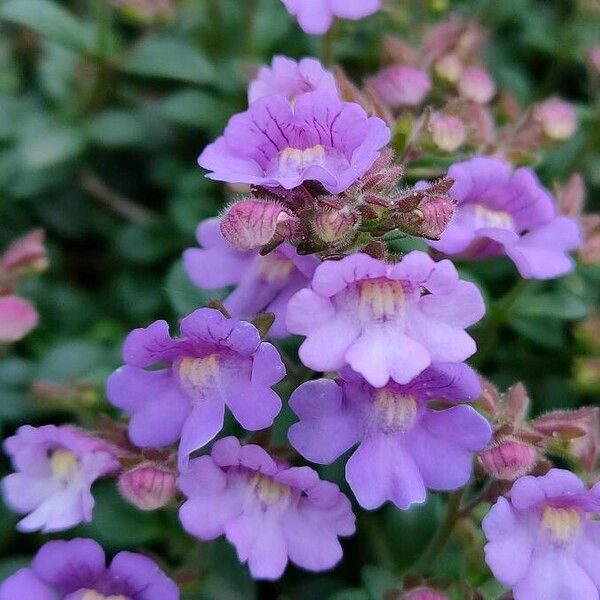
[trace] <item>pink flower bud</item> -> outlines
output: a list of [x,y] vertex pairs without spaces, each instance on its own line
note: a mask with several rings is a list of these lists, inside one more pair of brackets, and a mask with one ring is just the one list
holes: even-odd
[[588,54],[589,63],[591,67],[595,70],[597,74],[600,74],[600,45],[597,45],[590,50]]
[[493,478],[503,480],[513,481],[522,476],[530,472],[534,467],[538,458],[538,454],[536,448],[529,444],[515,439],[507,438],[491,446],[480,454],[481,463],[485,469]]
[[151,464],[144,464],[136,467],[120,475],[118,482],[119,491],[126,500],[138,508],[145,511],[155,510],[164,506],[175,495],[176,481],[176,476],[174,472]]
[[276,234],[288,240],[296,232],[297,219],[286,211],[279,203],[275,202],[257,199],[250,199],[237,201],[229,207],[221,219],[221,231],[223,235],[232,246],[243,251],[254,249],[266,245]]
[[556,194],[557,207],[560,214],[572,217],[579,217],[583,210],[586,192],[586,188],[585,183],[582,177],[579,173],[574,173],[563,187],[556,185]]
[[429,239],[439,239],[442,234],[445,230],[454,216],[455,202],[448,196],[437,195],[435,196],[427,196],[418,208],[422,214],[422,222],[420,236]]
[[38,314],[36,310],[29,301],[15,296],[0,297],[0,342],[16,342],[24,337],[37,325],[38,319]]
[[467,99],[474,101],[480,104],[487,104],[493,97],[496,90],[495,83],[485,69],[478,67],[468,67],[463,70],[460,76],[458,87],[460,95]]
[[0,259],[0,268],[8,273],[14,273],[21,274],[22,272],[33,273],[38,273],[44,271],[48,266],[48,259],[46,250],[44,246],[45,232],[41,229],[35,229],[14,241],[6,250]]
[[441,78],[452,83],[456,83],[458,82],[463,69],[463,65],[461,60],[457,54],[453,53],[449,53],[437,61],[434,68],[437,75]]
[[341,241],[354,231],[360,220],[360,213],[351,207],[345,207],[340,210],[328,208],[321,209],[314,215],[312,224],[315,234],[323,241],[327,243],[332,243]]
[[438,113],[432,116],[429,123],[429,128],[434,144],[440,149],[447,152],[452,152],[456,150],[464,144],[466,139],[466,130],[463,121],[455,116]]
[[534,430],[556,439],[563,440],[568,443],[573,456],[579,460],[588,471],[592,471],[596,465],[600,435],[599,428],[599,421],[600,407],[585,407],[575,410],[553,411],[535,419],[532,423]]
[[449,598],[446,594],[434,589],[425,587],[420,587],[412,590],[403,595],[403,600],[449,600]]
[[392,107],[409,106],[417,106],[422,102],[430,91],[432,86],[429,75],[423,70],[407,65],[394,65],[381,72],[369,81],[371,89],[387,104]]
[[575,112],[571,104],[557,97],[551,97],[537,106],[535,113],[542,126],[545,135],[551,139],[561,141],[570,138],[575,132],[577,124]]

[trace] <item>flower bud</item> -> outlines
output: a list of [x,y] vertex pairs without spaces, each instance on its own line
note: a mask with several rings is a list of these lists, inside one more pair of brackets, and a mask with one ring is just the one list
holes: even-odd
[[451,115],[446,115],[438,113],[432,116],[428,126],[430,132],[434,143],[439,149],[448,152],[453,152],[463,145],[466,139],[466,130],[463,122],[458,117]]
[[576,117],[575,112],[571,104],[557,97],[550,97],[536,107],[535,112],[537,118],[541,124],[545,135],[550,139],[560,141],[568,139],[575,133],[576,127]]
[[48,259],[46,250],[44,246],[45,232],[41,229],[35,229],[14,241],[6,250],[0,259],[0,268],[7,273],[19,275],[33,273],[39,273],[45,270],[48,266]]
[[496,90],[495,83],[485,69],[478,67],[468,67],[463,70],[460,76],[458,87],[460,95],[467,99],[471,100],[480,104],[487,104],[493,97]]
[[24,337],[37,325],[38,319],[38,314],[36,310],[28,300],[14,296],[5,296],[0,298],[0,342],[15,342],[20,340]]
[[533,428],[537,431],[567,444],[571,453],[588,471],[592,471],[596,465],[600,435],[599,426],[600,407],[585,407],[577,410],[553,411],[535,419],[532,423]]
[[441,78],[451,83],[458,83],[463,67],[462,61],[456,53],[449,53],[438,60],[435,64],[435,73]]
[[426,587],[420,587],[412,590],[408,592],[403,595],[402,600],[449,600],[449,598],[446,594],[441,592],[441,591]]
[[370,87],[385,103],[392,107],[409,106],[417,106],[422,102],[430,91],[432,86],[429,76],[425,71],[408,65],[394,65],[381,72],[369,81]]
[[506,438],[484,450],[480,455],[481,462],[486,471],[495,479],[513,481],[520,477],[529,473],[534,467],[538,458],[538,454],[536,448],[529,444],[515,439]]
[[318,237],[323,241],[327,243],[333,243],[341,241],[347,238],[356,228],[360,220],[360,213],[351,207],[347,206],[339,210],[328,208],[322,208],[315,213],[312,223],[313,230]]
[[148,463],[136,467],[120,475],[118,482],[118,488],[123,497],[133,505],[142,510],[149,511],[161,508],[174,497],[176,486],[176,476],[174,472],[158,466]]
[[439,238],[450,222],[454,215],[455,203],[449,196],[441,195],[428,195],[419,203],[418,207],[409,212],[405,212],[395,215],[395,221],[396,227],[408,234],[415,236],[434,240]]
[[254,249],[266,245],[276,234],[283,239],[290,239],[294,234],[297,227],[297,219],[286,211],[280,203],[258,199],[250,199],[237,201],[229,207],[221,219],[221,233],[234,248],[243,251]]
[[572,217],[579,217],[583,210],[586,192],[586,188],[585,183],[582,177],[579,173],[574,173],[564,186],[555,185],[555,191],[557,207],[560,214]]

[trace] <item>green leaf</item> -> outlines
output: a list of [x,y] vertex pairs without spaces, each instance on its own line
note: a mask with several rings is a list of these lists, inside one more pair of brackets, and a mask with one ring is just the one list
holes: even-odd
[[513,317],[510,321],[510,326],[520,334],[538,345],[546,348],[555,349],[561,348],[566,341],[562,325],[560,320],[554,318],[544,317]]
[[67,11],[55,3],[48,0],[10,0],[0,7],[0,18],[14,23],[32,28],[41,35],[60,44],[79,51],[85,51],[87,47],[87,38],[85,26]]
[[101,146],[118,148],[121,147],[133,146],[143,142],[146,134],[146,128],[143,119],[137,111],[128,110],[112,109],[99,114],[90,120],[88,134],[91,140]]
[[71,126],[44,122],[40,120],[31,124],[23,133],[20,142],[19,151],[25,166],[32,170],[40,170],[49,168],[72,159],[81,153],[85,146],[85,139],[82,130]]
[[364,590],[356,588],[357,589],[347,589],[337,592],[330,596],[328,600],[369,600],[369,596]]
[[554,319],[567,320],[578,320],[584,318],[588,313],[588,308],[584,299],[577,295],[564,289],[553,292],[522,296],[515,304],[514,309],[515,314],[525,317],[549,317]]
[[231,108],[224,104],[223,100],[210,94],[195,90],[183,90],[169,96],[162,101],[159,110],[164,117],[176,124],[219,131],[232,112]]
[[214,69],[201,50],[185,40],[168,37],[154,37],[142,41],[135,49],[122,68],[128,73],[135,75],[171,79],[200,84],[212,81],[215,76]]
[[402,582],[393,574],[381,568],[367,565],[361,570],[361,576],[363,583],[368,595],[369,600],[382,600],[387,592],[402,587]]

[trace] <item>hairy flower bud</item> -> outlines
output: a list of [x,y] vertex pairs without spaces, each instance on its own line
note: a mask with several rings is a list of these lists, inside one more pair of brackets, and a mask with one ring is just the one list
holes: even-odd
[[327,243],[332,243],[339,242],[345,239],[355,230],[360,220],[360,213],[352,207],[346,206],[339,210],[326,207],[318,210],[315,214],[312,221],[312,228],[316,235],[323,241]]
[[513,481],[520,477],[529,473],[534,467],[538,458],[538,454],[536,448],[530,444],[516,439],[506,438],[492,445],[480,454],[480,459],[484,468],[493,478],[502,480]]
[[535,419],[532,423],[533,428],[537,431],[567,445],[571,453],[588,471],[592,471],[596,465],[598,454],[598,447],[600,438],[599,423],[600,407],[585,407],[577,410],[553,411]]
[[14,296],[5,296],[0,298],[0,343],[5,342],[15,342],[20,340],[24,337],[37,325],[38,319],[38,313],[28,300]]
[[441,78],[452,83],[457,83],[460,77],[463,67],[462,61],[458,55],[454,53],[449,53],[438,60],[435,64],[435,73]]
[[394,65],[384,70],[370,80],[369,85],[372,90],[387,104],[391,107],[410,106],[416,106],[421,104],[431,89],[432,85],[428,73],[422,70],[408,65]]
[[44,245],[45,235],[43,229],[35,229],[14,241],[6,250],[0,258],[0,269],[3,271],[12,275],[20,275],[32,273],[39,273],[45,270],[48,266],[48,259],[46,249]]
[[496,90],[495,83],[485,69],[478,67],[468,67],[463,70],[460,76],[458,87],[460,95],[467,99],[471,100],[480,104],[487,104],[493,97]]
[[569,103],[557,97],[551,97],[546,100],[537,106],[535,112],[537,118],[541,124],[545,135],[550,139],[560,141],[570,138],[575,132],[577,125],[575,112],[573,106]]
[[174,497],[176,486],[176,474],[170,470],[153,464],[147,463],[138,466],[120,475],[118,482],[119,491],[126,500],[141,510],[149,511],[161,508]]
[[417,207],[407,212],[400,212],[394,216],[394,223],[396,227],[408,234],[434,240],[439,238],[450,222],[454,215],[455,203],[448,195],[440,194],[436,194],[432,195],[426,194],[420,202]]
[[283,239],[290,239],[297,230],[297,218],[290,214],[277,202],[258,199],[248,199],[236,202],[229,207],[221,219],[221,231],[223,235],[232,246],[239,250],[245,251],[261,247],[268,243],[276,234]]
[[428,127],[435,145],[440,149],[447,152],[452,152],[456,150],[464,144],[466,139],[466,129],[461,119],[453,115],[447,115],[439,113],[433,115],[429,122]]

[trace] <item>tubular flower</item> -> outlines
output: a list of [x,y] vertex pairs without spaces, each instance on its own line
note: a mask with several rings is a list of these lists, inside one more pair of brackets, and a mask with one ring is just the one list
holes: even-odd
[[[113,373],[107,384],[107,397],[114,405],[133,414],[129,426],[129,437],[139,447],[158,447],[171,444],[181,438],[179,449],[179,466],[183,468],[192,452],[202,447],[217,435],[223,426],[224,410],[226,404],[242,426],[252,431],[269,427],[281,408],[280,397],[270,388],[285,376],[285,368],[275,347],[261,341],[259,332],[252,324],[223,316],[217,309],[201,308],[184,318],[180,324],[181,338],[174,339],[169,336],[168,324],[164,321],[156,321],[148,327],[133,330],[126,340],[123,353],[126,364]],[[158,363],[167,363],[167,368],[156,370],[145,370]]]
[[363,508],[374,509],[389,500],[401,509],[408,509],[412,504],[425,502],[427,488],[437,490],[454,490],[464,485],[471,475],[473,454],[487,446],[491,436],[491,428],[485,419],[469,406],[455,406],[436,411],[428,406],[429,400],[469,401],[477,398],[481,390],[477,375],[465,364],[439,364],[429,368],[407,385],[400,385],[392,382],[381,388],[374,388],[353,372],[346,370],[338,380],[323,379],[306,382],[294,391],[290,399],[290,406],[301,420],[289,429],[289,441],[307,459],[320,464],[330,464],[358,442],[358,448],[346,463],[346,479]]
[[21,569],[4,581],[0,587],[0,600],[179,600],[179,592],[175,583],[150,559],[140,554],[124,551],[118,553],[107,568],[103,549],[92,539],[77,538],[69,541],[58,540],[47,542],[38,552],[33,560],[32,566]]
[[29,513],[17,525],[18,530],[28,532],[38,530],[49,532],[65,530],[83,522],[91,522],[94,499],[91,493],[91,487],[95,480],[119,469],[119,464],[109,445],[88,435],[75,427],[47,425],[39,428],[26,425],[19,428],[16,434],[4,442],[5,451],[10,456],[16,472],[8,475],[2,481],[2,488],[5,501],[10,508],[20,513]]
[[510,257],[524,278],[549,279],[565,274],[575,267],[567,252],[576,249],[581,243],[581,231],[575,220],[567,217],[557,216],[551,195],[540,183],[533,171],[528,168],[520,168],[512,173],[509,165],[503,160],[485,157],[477,157],[451,166],[447,176],[455,182],[450,192],[457,201],[454,219],[443,233],[440,240],[429,242],[432,247],[446,254],[475,259],[505,254]]
[[512,589],[514,600],[597,600],[600,589],[600,520],[600,484],[588,490],[583,482],[571,472],[560,469],[553,469],[541,477],[525,476],[515,482],[508,498],[501,497],[483,520],[483,528],[488,541],[485,549],[486,561],[497,580]]
[[337,94],[335,79],[332,73],[326,70],[319,61],[313,58],[304,58],[298,61],[277,54],[273,59],[269,67],[265,66],[261,67],[256,78],[252,82],[249,87],[248,94],[249,104],[253,103],[260,98],[272,95],[282,95],[289,101],[293,103],[303,94],[317,90],[327,90]]
[[326,33],[331,26],[334,17],[355,20],[359,20],[378,11],[382,0],[281,0],[289,13],[297,18],[300,26],[306,33],[317,35]]
[[211,540],[224,535],[235,548],[241,562],[247,562],[252,576],[258,579],[278,579],[283,573],[289,560],[308,571],[319,571],[332,568],[341,560],[343,552],[337,537],[352,535],[355,530],[355,519],[348,500],[335,484],[320,480],[316,472],[308,467],[290,467],[274,460],[261,447],[254,445],[241,446],[235,437],[227,437],[214,443],[211,454],[190,461],[189,466],[179,479],[179,487],[188,498],[179,511],[184,530],[202,540]]
[[369,117],[359,104],[344,102],[331,90],[319,90],[301,95],[294,105],[281,96],[277,95],[260,98],[246,111],[231,118],[223,136],[205,148],[198,160],[199,165],[210,171],[208,178],[228,182],[292,189],[307,181],[319,181],[329,192],[335,194],[342,192],[366,173],[379,156],[379,152],[390,140],[390,131],[383,121],[376,117]]
[[237,286],[222,303],[232,316],[244,319],[252,319],[259,311],[273,312],[276,318],[268,334],[275,338],[283,338],[289,334],[285,325],[285,313],[289,299],[298,291],[308,284],[319,261],[315,256],[299,256],[294,247],[288,244],[283,244],[265,256],[259,255],[258,251],[249,251],[243,252],[232,248],[222,235],[218,218],[202,221],[197,230],[197,238],[202,248],[189,248],[183,255],[185,269],[192,282],[200,288],[213,289],[231,285]]
[[319,371],[341,370],[346,364],[359,373],[373,386],[382,387],[391,379],[401,384],[407,384],[433,362],[461,362],[476,352],[475,341],[463,330],[478,321],[485,312],[482,296],[474,284],[460,279],[453,264],[448,259],[435,263],[425,252],[413,251],[406,255],[401,262],[390,265],[364,254],[353,254],[339,261],[326,261],[317,267],[310,287],[297,292],[289,301],[286,320],[288,329],[293,333],[306,335],[298,354],[305,365]]

